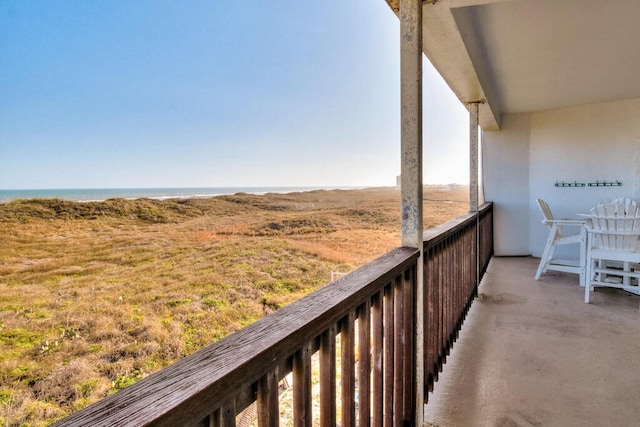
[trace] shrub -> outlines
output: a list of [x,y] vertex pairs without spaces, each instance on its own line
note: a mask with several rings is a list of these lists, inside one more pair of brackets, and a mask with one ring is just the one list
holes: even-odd
[[83,396],[75,385],[82,382],[91,375],[92,371],[84,360],[74,360],[67,365],[59,368],[43,379],[36,381],[32,388],[34,395],[38,400],[55,403],[61,406],[69,405]]

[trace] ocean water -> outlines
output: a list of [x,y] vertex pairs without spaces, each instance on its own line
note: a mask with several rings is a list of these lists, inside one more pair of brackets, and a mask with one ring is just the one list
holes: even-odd
[[49,198],[57,198],[74,201],[102,201],[113,198],[135,199],[142,198],[162,199],[177,198],[212,197],[222,195],[240,193],[263,194],[270,193],[285,193],[326,189],[352,189],[356,187],[195,187],[193,188],[126,188],[104,189],[38,189],[16,190],[0,190],[0,203],[4,203],[18,199]]

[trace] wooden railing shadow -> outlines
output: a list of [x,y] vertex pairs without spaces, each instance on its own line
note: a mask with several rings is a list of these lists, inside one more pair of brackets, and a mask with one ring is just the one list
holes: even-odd
[[[235,426],[251,408],[255,416],[249,424],[261,426],[278,426],[282,410],[280,403],[283,379],[291,377],[292,397],[291,411],[283,416],[293,425],[348,426],[409,426],[414,424],[416,379],[415,340],[418,249],[404,247],[395,249],[370,263],[241,330],[58,422],[57,426],[176,426],[180,425]],[[427,386],[435,380],[477,289],[478,279],[485,269],[492,254],[492,205],[487,204],[478,213],[466,215],[426,233],[424,250],[425,306],[425,381]]]

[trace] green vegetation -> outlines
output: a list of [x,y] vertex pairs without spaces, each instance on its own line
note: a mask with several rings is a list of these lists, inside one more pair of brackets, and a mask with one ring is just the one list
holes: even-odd
[[[399,192],[394,189],[346,191],[320,191],[294,194],[257,196],[243,194],[207,199],[171,200],[109,200],[104,202],[78,203],[59,200],[29,200],[0,204],[0,393],[0,426],[45,425],[115,392],[279,308],[329,282],[332,271],[348,272],[396,246],[399,240]],[[448,216],[431,215],[426,224],[436,224],[467,211],[465,192],[445,191],[431,194],[430,210],[437,213],[441,206]]]

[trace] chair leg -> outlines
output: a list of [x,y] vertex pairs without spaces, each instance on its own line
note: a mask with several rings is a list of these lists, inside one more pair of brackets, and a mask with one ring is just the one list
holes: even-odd
[[579,248],[580,252],[580,286],[586,286],[587,278],[587,246],[587,236],[586,227],[582,226],[581,229],[581,236]]
[[589,261],[588,263],[586,276],[585,287],[584,302],[588,304],[590,300],[591,277],[592,271],[592,261]]
[[548,237],[537,271],[535,276],[535,280],[539,280],[541,274],[546,271],[546,266],[551,259],[553,253],[555,249],[554,241],[557,233],[557,225],[553,224]]
[[[628,287],[631,283],[631,279],[629,275],[623,275],[623,285]],[[631,271],[630,266],[630,262],[626,261],[624,261],[623,264],[623,271],[626,272],[627,272]]]
[[586,257],[586,266],[585,281],[584,286],[585,284],[585,290],[584,301],[588,304],[590,300],[591,281],[593,280],[594,262],[595,262],[591,257],[591,249],[592,248],[588,247]]

